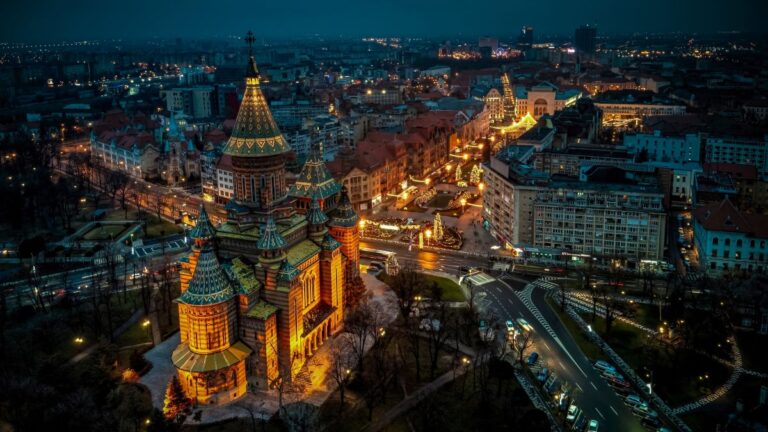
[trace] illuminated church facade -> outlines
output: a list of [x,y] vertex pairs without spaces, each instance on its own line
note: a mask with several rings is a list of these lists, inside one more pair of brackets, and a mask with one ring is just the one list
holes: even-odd
[[342,330],[345,302],[345,286],[359,276],[359,238],[358,219],[346,193],[333,178],[317,152],[306,162],[295,184],[287,186],[285,176],[285,158],[290,149],[273,118],[260,87],[260,76],[251,53],[246,76],[245,92],[232,134],[224,151],[231,157],[234,174],[234,198],[226,205],[227,221],[217,227],[212,226],[204,209],[189,236],[195,241],[192,251],[181,263],[180,278],[181,294],[178,300],[181,342],[171,356],[185,393],[200,404],[223,404],[243,396],[250,384],[260,388],[270,388],[280,380],[294,380],[301,368],[327,339]]

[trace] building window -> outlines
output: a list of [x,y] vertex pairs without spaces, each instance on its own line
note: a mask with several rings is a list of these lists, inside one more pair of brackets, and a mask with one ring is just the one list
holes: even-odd
[[724,243],[726,247],[727,246],[730,246],[730,239],[726,238]]
[[742,240],[740,239],[739,238],[736,242],[736,246],[739,247],[743,246],[742,245]]
[[714,237],[712,241],[712,245],[718,245],[719,241],[718,237]]

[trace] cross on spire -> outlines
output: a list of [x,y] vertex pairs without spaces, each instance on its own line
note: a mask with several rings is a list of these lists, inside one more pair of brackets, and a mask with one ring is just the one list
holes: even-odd
[[247,36],[243,39],[249,47],[249,56],[253,56],[253,52],[252,48],[254,41],[255,43],[255,38],[252,32],[252,31],[249,30],[246,35]]

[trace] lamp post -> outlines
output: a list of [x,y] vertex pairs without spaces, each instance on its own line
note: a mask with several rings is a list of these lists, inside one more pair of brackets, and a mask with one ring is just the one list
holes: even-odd
[[430,244],[430,240],[432,235],[432,231],[428,229],[427,229],[425,233],[426,234],[427,242],[428,247]]
[[465,209],[467,202],[468,201],[464,198],[463,197],[460,201],[462,206],[462,213],[466,212],[465,211]]

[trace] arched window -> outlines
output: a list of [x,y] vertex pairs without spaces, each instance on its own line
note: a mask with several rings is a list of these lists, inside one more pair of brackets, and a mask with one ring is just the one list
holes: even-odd
[[712,241],[712,245],[718,245],[719,241],[718,237],[714,237]]
[[727,246],[730,246],[730,239],[726,238],[724,243],[726,247]]
[[736,246],[739,247],[743,246],[742,245],[742,240],[740,239],[739,238],[736,242]]

